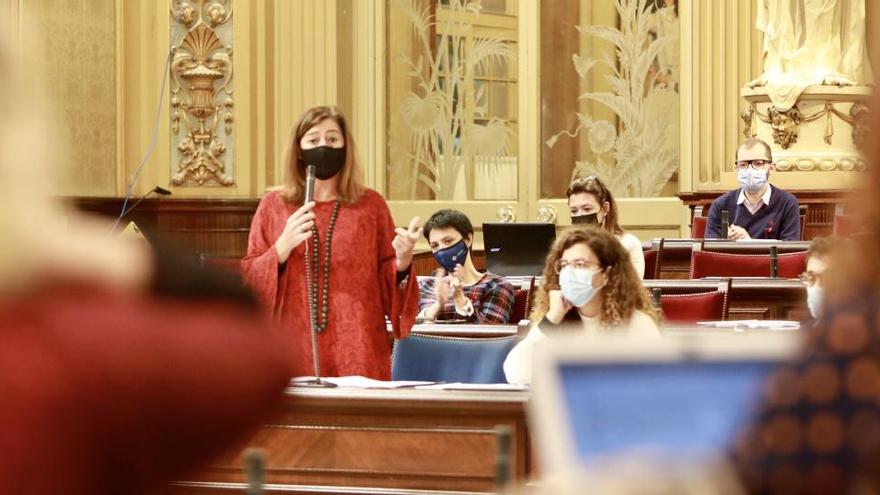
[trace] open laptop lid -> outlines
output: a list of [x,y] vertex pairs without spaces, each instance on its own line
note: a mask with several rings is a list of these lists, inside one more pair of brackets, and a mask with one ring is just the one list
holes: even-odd
[[731,445],[735,434],[751,416],[760,400],[766,376],[778,365],[793,356],[799,345],[794,332],[785,334],[711,336],[696,338],[667,338],[659,342],[640,342],[622,339],[553,339],[536,351],[529,419],[542,470],[548,473],[573,473],[584,467],[622,453],[649,452],[684,461],[713,454]]
[[495,274],[503,276],[540,276],[544,265],[547,254],[555,238],[555,225],[547,223],[482,223],[487,270]]

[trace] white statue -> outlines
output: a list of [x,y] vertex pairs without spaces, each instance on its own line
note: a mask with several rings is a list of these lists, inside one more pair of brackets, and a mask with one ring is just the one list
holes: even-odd
[[758,15],[756,27],[764,33],[763,47],[764,71],[760,77],[749,83],[748,87],[766,86],[773,105],[782,110],[790,110],[804,89],[812,85],[830,85],[843,86],[872,84],[873,78],[867,55],[865,32],[865,0],[757,0]]

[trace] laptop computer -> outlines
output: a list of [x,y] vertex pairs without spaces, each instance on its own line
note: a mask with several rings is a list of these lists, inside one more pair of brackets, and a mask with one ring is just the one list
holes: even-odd
[[659,458],[692,463],[711,458],[732,445],[736,434],[752,416],[760,402],[765,380],[773,369],[794,355],[798,347],[798,337],[793,332],[781,334],[710,336],[695,338],[667,338],[659,342],[638,342],[620,339],[604,340],[554,339],[536,350],[529,419],[543,472],[558,475],[579,472],[620,456],[648,454]]
[[487,270],[495,274],[503,276],[540,276],[545,262],[546,256],[555,238],[555,225],[547,223],[483,223],[483,235]]

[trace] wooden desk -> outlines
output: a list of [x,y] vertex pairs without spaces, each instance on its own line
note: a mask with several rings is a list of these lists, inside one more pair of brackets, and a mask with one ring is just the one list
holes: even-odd
[[[730,311],[730,319],[764,319],[806,321],[810,317],[806,302],[806,289],[803,283],[795,279],[733,278],[729,297]],[[718,283],[717,279],[683,280],[672,280],[657,279],[644,281],[645,287],[650,291],[654,288],[660,288],[663,294],[683,294],[716,290]]]
[[[282,412],[273,422],[262,427],[244,446],[261,448],[266,450],[267,493],[368,493],[379,495],[416,493],[407,490],[429,490],[418,494],[461,492],[491,493],[494,485],[496,449],[495,425],[507,425],[512,431],[512,479],[524,482],[531,471],[531,456],[525,412],[529,392],[488,392],[396,390],[319,389],[290,388]],[[244,486],[241,449],[236,449],[205,469],[172,486],[168,494],[203,494],[242,493]]]

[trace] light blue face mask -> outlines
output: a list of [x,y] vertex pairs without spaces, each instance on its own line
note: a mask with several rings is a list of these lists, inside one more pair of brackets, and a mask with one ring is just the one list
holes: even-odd
[[807,304],[810,312],[814,319],[818,319],[822,316],[824,292],[822,287],[807,287]]
[[566,266],[559,272],[559,282],[563,297],[576,307],[581,307],[588,303],[595,295],[598,289],[593,287],[592,282],[593,276],[596,272],[590,269],[577,269],[570,266]]
[[749,168],[738,170],[737,174],[738,182],[745,191],[749,193],[756,193],[762,189],[767,182],[768,178],[766,170],[756,170],[749,167]]

